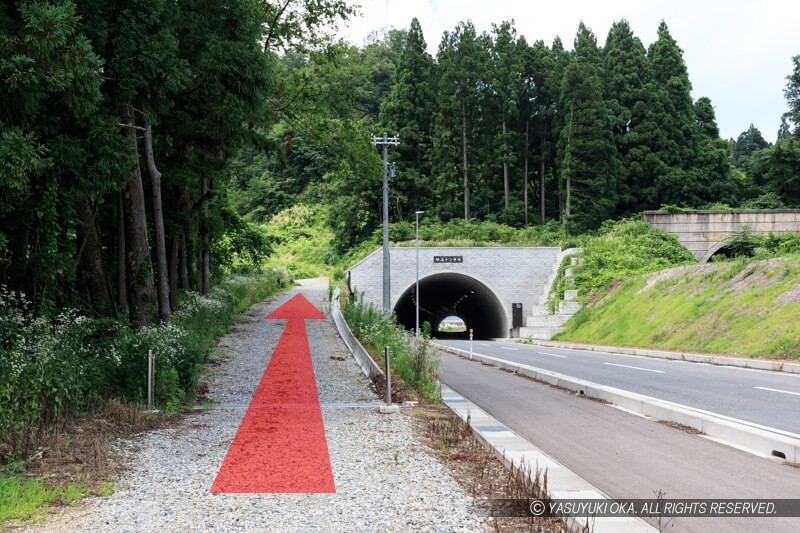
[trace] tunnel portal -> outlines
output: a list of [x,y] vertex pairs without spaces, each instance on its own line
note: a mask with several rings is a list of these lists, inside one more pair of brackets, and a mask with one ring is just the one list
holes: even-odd
[[[500,300],[490,288],[476,279],[463,274],[450,272],[434,274],[420,279],[420,329],[425,321],[430,322],[434,330],[443,319],[449,316],[458,316],[464,321],[468,332],[470,328],[474,330],[475,338],[502,338],[508,336],[508,325],[505,311]],[[415,327],[416,318],[416,287],[413,283],[398,299],[394,309],[399,324],[413,331]]]

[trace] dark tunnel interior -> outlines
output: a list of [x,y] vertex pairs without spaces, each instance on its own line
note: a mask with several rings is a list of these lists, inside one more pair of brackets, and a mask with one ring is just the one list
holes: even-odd
[[[425,321],[430,322],[433,329],[433,335],[437,336],[436,328],[443,319],[449,316],[458,316],[465,322],[467,329],[473,328],[475,338],[503,338],[508,336],[508,328],[506,314],[500,301],[487,286],[471,277],[455,273],[440,273],[420,279],[420,329]],[[399,323],[411,331],[415,329],[416,288],[413,284],[399,298],[394,309]],[[468,332],[456,336],[468,337]],[[454,333],[446,336],[454,337]]]

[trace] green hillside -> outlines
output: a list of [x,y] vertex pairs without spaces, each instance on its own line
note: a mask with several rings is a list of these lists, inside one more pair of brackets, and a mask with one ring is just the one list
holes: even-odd
[[786,257],[752,261],[741,261],[683,266],[631,278],[614,286],[581,311],[567,324],[568,329],[556,339],[589,343],[658,348],[688,351],[726,353],[757,357],[800,359],[800,257]]

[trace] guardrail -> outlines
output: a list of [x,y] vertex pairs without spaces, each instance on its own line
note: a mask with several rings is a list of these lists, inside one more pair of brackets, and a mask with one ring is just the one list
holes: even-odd
[[351,354],[357,362],[363,373],[370,378],[374,375],[384,376],[384,373],[357,339],[350,329],[340,310],[338,297],[340,292],[338,286],[332,295],[331,306],[331,316],[338,332]]

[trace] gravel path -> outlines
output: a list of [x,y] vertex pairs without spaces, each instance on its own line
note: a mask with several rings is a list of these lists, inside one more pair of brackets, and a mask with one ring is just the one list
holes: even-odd
[[310,280],[270,302],[255,305],[218,345],[230,356],[211,374],[209,396],[217,402],[215,409],[187,416],[177,427],[150,432],[120,444],[131,465],[118,483],[119,489],[109,498],[93,498],[77,509],[71,509],[38,530],[48,531],[314,531],[488,531],[485,519],[473,513],[470,498],[457,484],[444,466],[435,460],[414,435],[413,420],[407,415],[380,415],[374,407],[378,401],[329,320],[306,321],[336,488],[336,494],[212,494],[208,492],[284,326],[282,321],[267,321],[262,318],[299,291],[327,314],[327,280]]

